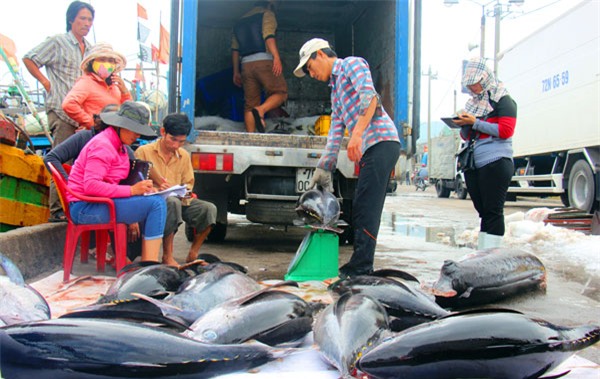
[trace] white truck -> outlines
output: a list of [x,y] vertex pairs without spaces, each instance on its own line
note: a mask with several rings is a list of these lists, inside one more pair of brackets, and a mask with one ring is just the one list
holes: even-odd
[[431,139],[432,146],[429,150],[429,182],[435,186],[437,196],[440,198],[448,198],[453,191],[459,199],[466,199],[468,194],[464,180],[464,176],[462,172],[458,171],[456,165],[456,154],[462,144],[462,141],[458,131],[450,130],[450,134],[444,134]]
[[596,0],[587,0],[535,32],[504,52],[499,63],[499,76],[517,103],[518,107],[517,123],[513,140],[516,174],[509,189],[509,196],[560,196],[564,204],[590,212],[599,208],[600,190],[600,30],[600,2]]
[[[411,88],[412,62],[411,30],[413,5],[411,0],[377,1],[356,0],[328,1],[286,0],[278,3],[276,11],[278,24],[277,41],[288,87],[288,98],[285,108],[295,118],[320,115],[324,107],[329,107],[329,87],[325,84],[309,78],[298,79],[291,73],[298,61],[298,52],[303,43],[311,38],[320,37],[329,40],[340,57],[352,55],[364,57],[370,65],[375,85],[381,96],[382,102],[398,128],[404,152],[409,153],[414,129],[410,127]],[[295,217],[295,203],[304,190],[325,147],[326,136],[316,136],[266,133],[262,134],[200,130],[186,147],[191,155],[196,181],[194,191],[199,198],[209,200],[218,207],[217,224],[208,238],[213,241],[223,240],[226,234],[228,213],[245,215],[249,221],[267,224],[292,225]],[[232,74],[219,75],[225,70],[231,70],[231,31],[236,21],[253,6],[254,1],[182,0],[181,37],[181,90],[170,92],[170,98],[178,98],[179,109],[193,119],[211,114],[201,90],[201,80],[213,79],[213,88],[224,92],[232,83]],[[334,175],[334,193],[342,202],[342,219],[351,225],[353,195],[358,173],[358,167],[348,159],[343,146]],[[352,242],[352,226],[340,238],[340,242]],[[186,228],[188,239],[193,231]],[[179,30],[172,27],[172,34]],[[178,54],[172,47],[171,54]]]

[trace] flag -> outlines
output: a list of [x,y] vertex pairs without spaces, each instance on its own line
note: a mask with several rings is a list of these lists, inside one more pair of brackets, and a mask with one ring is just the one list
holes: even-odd
[[159,62],[165,64],[167,64],[169,60],[169,34],[162,24],[160,26],[159,53]]
[[138,41],[142,43],[145,43],[150,33],[150,28],[147,27],[140,22],[138,20]]
[[136,66],[134,81],[138,82],[145,82],[145,79],[143,71],[141,67],[141,64],[137,63]]
[[144,62],[152,63],[152,50],[147,46],[140,43],[140,59],[143,63]]
[[159,49],[153,44],[151,44],[152,57],[152,61],[158,61],[159,57]]
[[16,46],[13,40],[4,35],[0,33],[0,46],[4,51],[12,66],[18,66],[18,60],[16,56]]
[[138,17],[143,19],[148,20],[147,10],[138,3],[137,4],[137,11]]

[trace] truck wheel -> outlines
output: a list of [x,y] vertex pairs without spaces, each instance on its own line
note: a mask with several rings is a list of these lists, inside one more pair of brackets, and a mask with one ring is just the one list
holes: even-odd
[[460,176],[458,176],[455,181],[456,185],[456,189],[455,190],[458,198],[463,200],[467,198],[468,192],[466,186]]
[[340,218],[345,221],[349,225],[344,228],[343,233],[339,235],[339,245],[353,245],[354,239],[354,229],[352,223],[352,199],[343,199],[341,207],[341,214]]
[[[207,242],[219,243],[224,241],[226,236],[227,228],[227,224],[220,223],[216,223],[210,233],[207,237]],[[185,226],[185,233],[186,237],[189,242],[193,242],[196,232],[196,231],[193,227],[186,223]]]
[[595,188],[594,177],[591,168],[585,160],[579,159],[573,166],[569,175],[568,190],[569,206],[580,209],[589,213],[593,210],[595,193]]
[[451,190],[445,186],[444,185],[443,180],[437,180],[435,184],[436,193],[438,198],[448,198],[450,195]]

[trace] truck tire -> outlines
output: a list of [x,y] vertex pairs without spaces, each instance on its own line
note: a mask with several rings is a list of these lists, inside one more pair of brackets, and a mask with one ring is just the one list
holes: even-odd
[[[225,240],[227,229],[227,224],[220,223],[216,223],[210,233],[207,237],[207,242],[218,243],[222,242]],[[196,231],[193,227],[186,223],[185,226],[185,233],[186,237],[189,242],[193,242],[194,236],[195,238]]]
[[449,198],[451,192],[450,188],[447,188],[444,184],[442,179],[436,181],[435,185],[436,193],[438,198]]
[[579,159],[573,166],[569,175],[568,188],[567,192],[570,206],[576,208],[580,209],[589,213],[593,210],[595,201],[595,186],[593,173],[588,163],[584,159]]
[[352,223],[352,199],[346,199],[342,201],[341,212],[341,219],[345,221],[349,225],[344,227],[344,231],[339,236],[339,245],[353,245],[354,239],[354,229]]
[[456,192],[458,198],[464,200],[467,198],[468,192],[465,184],[459,175],[456,179],[455,181],[456,185],[455,193]]

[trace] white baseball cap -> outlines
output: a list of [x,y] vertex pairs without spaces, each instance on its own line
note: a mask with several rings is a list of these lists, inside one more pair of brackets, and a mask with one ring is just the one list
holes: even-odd
[[300,60],[298,65],[294,71],[294,75],[298,77],[303,77],[306,75],[302,69],[309,59],[312,54],[317,51],[326,48],[331,48],[328,41],[320,38],[313,38],[305,43],[301,48],[299,52],[299,58]]

